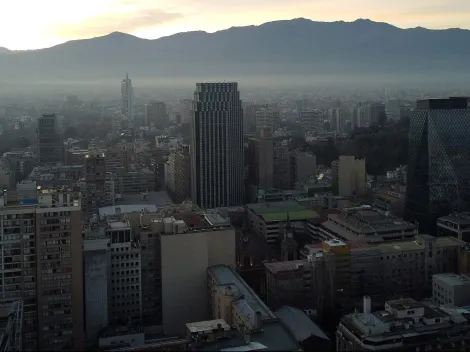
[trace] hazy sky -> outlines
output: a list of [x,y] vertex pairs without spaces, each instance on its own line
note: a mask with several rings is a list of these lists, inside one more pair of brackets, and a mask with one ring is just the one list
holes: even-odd
[[214,31],[230,27],[264,23],[269,21],[302,17],[320,21],[352,20],[363,18],[386,22],[402,27],[413,27],[420,26],[439,29],[453,27],[470,28],[470,0],[293,0],[289,1],[283,0],[138,0],[2,0],[1,4],[0,37],[0,46],[12,49],[31,49],[51,46],[72,39],[83,38],[104,35],[114,31],[121,31],[148,38],[155,38],[183,31],[197,30]]

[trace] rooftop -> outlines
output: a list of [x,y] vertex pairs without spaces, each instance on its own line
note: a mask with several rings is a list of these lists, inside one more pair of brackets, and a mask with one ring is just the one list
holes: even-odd
[[469,285],[470,283],[470,277],[466,275],[461,275],[453,273],[444,273],[442,274],[437,274],[433,275],[433,280],[437,280],[446,283],[447,285],[454,286],[460,286]]
[[288,329],[296,339],[298,342],[302,342],[313,336],[326,340],[330,340],[326,334],[301,310],[299,309],[287,306],[282,307],[282,308],[275,312],[275,314]]
[[285,271],[290,271],[299,269],[303,266],[308,264],[306,260],[296,260],[292,261],[286,261],[272,262],[268,262],[264,263],[265,266],[267,270],[274,274]]
[[122,199],[116,200],[116,205],[137,205],[146,204],[151,206],[162,207],[169,205],[173,203],[168,195],[165,191],[161,191],[157,192],[149,192],[133,194],[126,194],[122,195]]
[[448,222],[453,224],[462,225],[470,224],[470,212],[463,212],[461,213],[451,214],[451,215],[440,217],[438,220],[438,224]]
[[209,270],[214,277],[218,285],[228,285],[228,284],[236,286],[241,294],[243,295],[243,299],[246,303],[254,312],[259,311],[263,320],[267,320],[276,318],[271,311],[264,303],[254,292],[242,278],[231,268],[227,266],[221,265],[209,267]]
[[227,324],[225,320],[221,319],[215,319],[217,320],[201,321],[199,322],[187,323],[186,326],[190,333],[195,333],[199,332],[203,333],[209,331],[211,331],[215,329],[222,328],[227,331],[228,330],[230,330],[230,326]]
[[319,217],[318,213],[312,210],[307,209],[306,207],[300,204],[296,201],[283,201],[281,202],[276,202],[258,203],[248,204],[247,208],[268,222],[275,221],[283,222],[287,220],[287,213],[290,220],[302,220],[306,219]]

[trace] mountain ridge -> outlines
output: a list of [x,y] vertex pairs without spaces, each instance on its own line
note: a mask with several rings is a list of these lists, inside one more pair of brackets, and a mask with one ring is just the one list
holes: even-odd
[[303,18],[288,20],[274,21],[255,26],[232,27],[212,33],[201,31],[183,32],[156,39],[144,39],[121,32],[115,32],[99,37],[69,41],[49,48],[27,51],[10,51],[0,55],[0,78],[7,80],[40,79],[72,80],[90,78],[121,77],[124,72],[128,72],[134,77],[183,76],[191,74],[200,77],[215,75],[304,75],[353,73],[358,75],[382,73],[398,75],[414,73],[421,75],[453,73],[470,73],[470,47],[461,44],[470,42],[470,30],[460,29],[431,30],[419,27],[403,29],[387,23],[361,19],[354,21],[318,22]]

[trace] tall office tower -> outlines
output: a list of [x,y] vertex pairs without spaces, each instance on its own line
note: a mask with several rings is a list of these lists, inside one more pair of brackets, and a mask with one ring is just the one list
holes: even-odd
[[261,129],[268,128],[272,130],[270,131],[275,131],[279,128],[280,124],[280,114],[279,110],[271,108],[264,108],[256,111],[256,131],[258,134],[263,130]]
[[127,117],[127,119],[132,120],[133,120],[134,116],[134,106],[133,108],[134,100],[134,92],[131,79],[129,79],[128,74],[126,74],[126,78],[122,80],[121,85],[121,90],[122,106],[121,111],[123,115]]
[[256,131],[256,115],[258,111],[264,109],[268,109],[270,105],[266,104],[259,104],[252,102],[246,102],[248,103],[243,103],[243,122],[244,132],[247,133],[252,133]]
[[291,154],[289,150],[288,145],[286,139],[281,141],[275,141],[273,147],[274,147],[273,156],[274,168],[273,166],[274,173],[274,177],[273,182],[274,188],[283,189],[290,189],[292,182],[291,158]]
[[185,99],[180,101],[180,107],[181,123],[183,123],[190,122],[191,118],[192,100],[190,99]]
[[38,147],[37,145],[38,164],[40,165],[61,163],[63,158],[63,145],[62,138],[60,134],[57,122],[57,118],[55,114],[46,114],[39,117],[38,121],[37,138]]
[[353,156],[340,156],[338,160],[333,161],[331,165],[332,171],[332,184],[335,195],[344,196],[364,196],[366,193],[366,178],[365,159],[357,159]]
[[297,115],[298,119],[301,119],[301,112],[309,110],[308,109],[308,103],[307,99],[299,99],[301,100],[296,100],[295,105],[296,103],[296,107]]
[[105,154],[94,151],[86,155],[84,164],[85,168],[85,179],[86,187],[84,196],[82,202],[82,207],[86,218],[91,218],[94,214],[98,214],[98,208],[108,205],[106,201],[107,200],[106,193],[106,182],[107,178],[106,169]]
[[84,335],[82,245],[82,214],[80,204],[79,193],[68,191],[59,191],[42,189],[26,199],[17,197],[13,200],[7,193],[0,197],[0,220],[2,225],[0,231],[2,280],[0,302],[5,304],[22,299],[24,303],[24,350],[83,350]]
[[168,160],[165,164],[165,188],[175,203],[180,203],[191,198],[191,160],[188,145],[180,145],[176,151],[174,151],[169,155]]
[[416,110],[412,112],[409,131],[409,149],[407,179],[407,188],[405,202],[405,219],[409,221],[418,221],[421,232],[435,234],[437,217],[451,213],[470,210],[470,145],[467,140],[470,133],[470,109],[466,98],[450,98],[448,99],[435,99],[418,101]]
[[191,146],[191,160],[192,200],[202,208],[212,208],[224,206],[230,206],[243,204],[244,188],[244,166],[243,127],[243,112],[237,83],[197,83],[194,95],[191,130],[192,137]]
[[346,118],[346,112],[344,109],[340,108],[330,108],[328,112],[328,117],[332,128],[336,133],[341,134],[345,132]]
[[324,126],[324,121],[322,117],[318,111],[312,110],[308,110],[310,111],[301,111],[299,114],[299,120],[305,132],[316,132],[321,131],[324,129],[323,124]]
[[146,105],[146,120],[147,124],[152,124],[157,128],[162,129],[168,126],[168,114],[166,106],[164,102],[153,101]]
[[263,187],[266,188],[273,188],[274,184],[274,147],[272,135],[270,128],[264,128],[261,132],[259,138],[253,138],[248,140],[249,160],[249,181],[250,185]]

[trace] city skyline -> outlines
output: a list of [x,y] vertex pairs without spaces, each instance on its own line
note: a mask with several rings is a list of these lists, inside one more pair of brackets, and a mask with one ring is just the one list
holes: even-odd
[[[81,2],[80,7],[56,0],[46,0],[40,3],[29,0],[21,2],[11,2],[4,5],[3,13],[7,15],[0,25],[0,46],[13,50],[35,49],[53,46],[70,40],[88,38],[105,35],[115,31],[119,31],[149,39],[153,39],[181,32],[200,30],[211,32],[226,29],[233,26],[259,25],[266,22],[303,17],[317,21],[353,21],[359,18],[366,18],[379,22],[385,22],[404,28],[416,27],[420,26],[432,29],[455,28],[470,28],[470,2],[463,0],[440,0],[407,2],[403,0],[395,1],[392,5],[370,0],[338,0],[330,2],[323,0],[312,1],[298,0],[295,7],[278,0],[270,2],[268,7],[260,0],[249,2],[245,0],[234,3],[217,2],[213,0],[176,0],[169,6],[160,1],[138,0],[101,0],[97,1],[85,0]],[[30,11],[23,11],[26,5]]]

